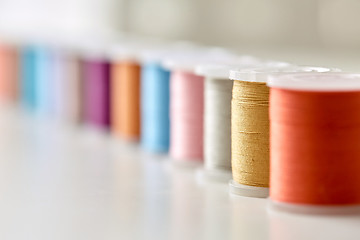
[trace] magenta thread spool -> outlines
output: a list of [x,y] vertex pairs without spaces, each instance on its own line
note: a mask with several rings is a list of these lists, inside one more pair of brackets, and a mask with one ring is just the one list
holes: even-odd
[[110,66],[109,61],[106,56],[106,52],[104,47],[90,49],[87,53],[83,55],[82,60],[83,93],[84,105],[84,121],[89,124],[95,126],[103,128],[109,128],[110,124],[110,78],[109,80]]

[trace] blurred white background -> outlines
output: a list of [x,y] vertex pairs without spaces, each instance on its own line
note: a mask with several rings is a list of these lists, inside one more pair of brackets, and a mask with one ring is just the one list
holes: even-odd
[[358,56],[360,52],[360,0],[355,0],[0,0],[0,32],[18,31],[30,33],[45,32],[50,34],[77,35],[85,34],[98,35],[111,35],[117,32],[128,32],[171,39],[189,40],[212,45],[217,45],[234,48],[244,53],[290,61],[296,61],[302,64],[330,64],[350,70],[360,70],[360,61]]

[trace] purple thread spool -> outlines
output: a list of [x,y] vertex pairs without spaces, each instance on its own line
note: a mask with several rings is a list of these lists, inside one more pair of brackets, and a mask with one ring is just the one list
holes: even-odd
[[108,128],[110,125],[110,84],[109,75],[110,67],[109,62],[103,59],[84,59],[83,62],[84,95],[84,120],[88,123],[99,127]]

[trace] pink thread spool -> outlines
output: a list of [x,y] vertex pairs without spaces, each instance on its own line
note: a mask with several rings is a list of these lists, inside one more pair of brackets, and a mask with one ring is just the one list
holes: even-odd
[[171,130],[171,141],[170,154],[175,159],[180,159],[202,161],[203,155],[203,94],[204,82],[203,77],[192,74],[194,73],[178,70],[174,70],[171,74],[170,95],[171,93],[170,108]]

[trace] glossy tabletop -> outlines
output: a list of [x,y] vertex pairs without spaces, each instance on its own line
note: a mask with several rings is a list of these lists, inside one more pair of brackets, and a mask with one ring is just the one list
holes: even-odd
[[203,181],[198,177],[196,168],[179,167],[171,164],[166,155],[153,155],[142,151],[138,145],[125,143],[105,132],[88,127],[68,125],[33,115],[22,110],[7,106],[0,107],[0,239],[48,240],[63,239],[71,240],[114,239],[272,239],[280,240],[285,239],[360,239],[360,216],[314,216],[290,214],[268,211],[268,200],[231,196],[228,191],[228,185]]

